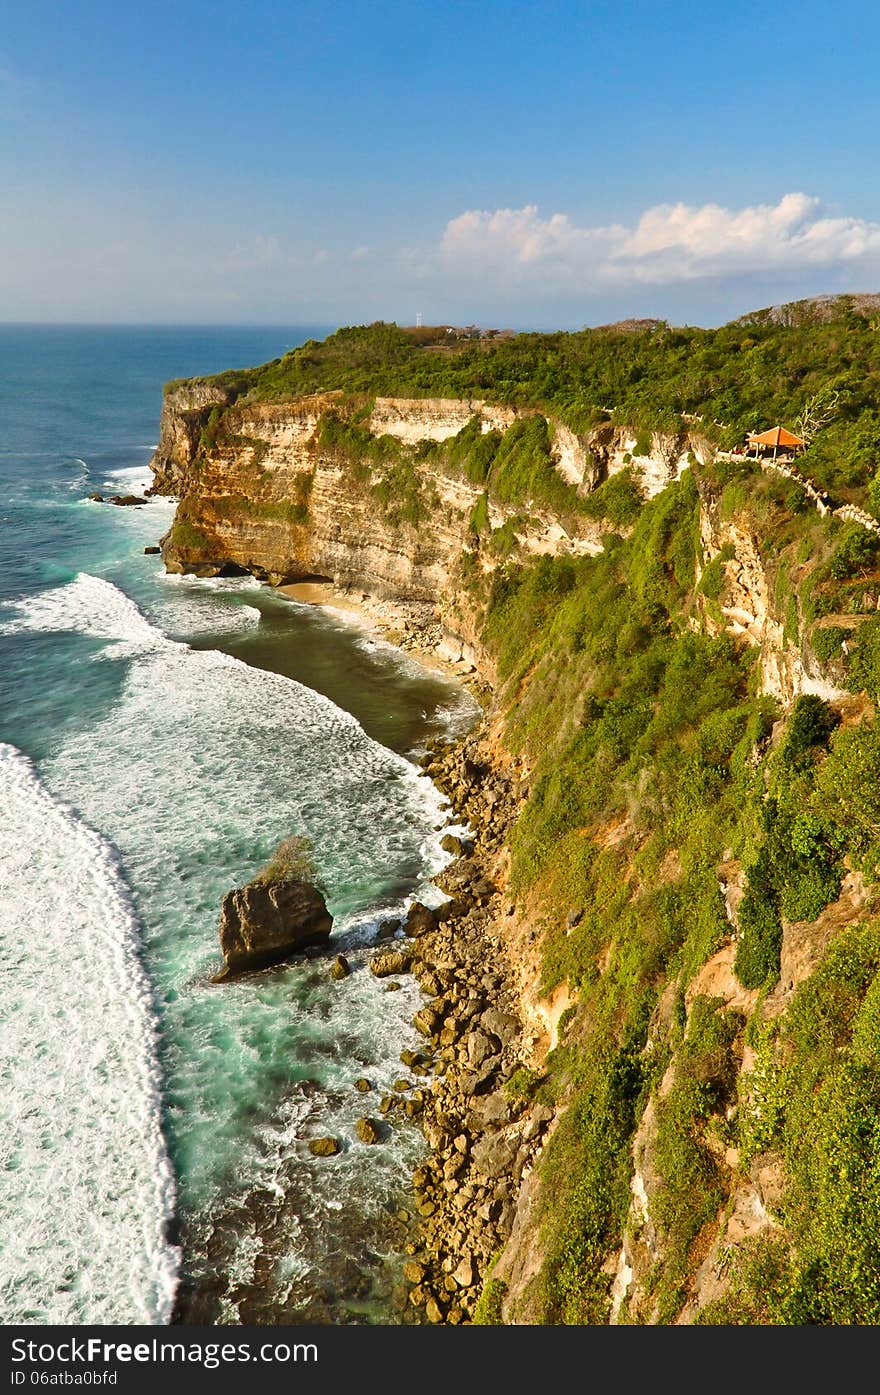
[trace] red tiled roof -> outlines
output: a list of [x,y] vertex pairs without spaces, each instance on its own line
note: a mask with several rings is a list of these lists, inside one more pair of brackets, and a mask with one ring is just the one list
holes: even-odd
[[761,433],[750,433],[748,442],[753,445],[780,446],[786,446],[793,447],[806,445],[805,441],[780,426],[777,426]]

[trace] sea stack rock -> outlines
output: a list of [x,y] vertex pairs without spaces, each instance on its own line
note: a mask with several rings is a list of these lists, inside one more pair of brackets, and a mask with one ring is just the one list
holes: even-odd
[[276,880],[257,880],[227,893],[222,902],[219,935],[225,966],[215,977],[216,982],[280,962],[311,946],[327,944],[332,926],[332,919],[320,890],[308,881],[280,879]]

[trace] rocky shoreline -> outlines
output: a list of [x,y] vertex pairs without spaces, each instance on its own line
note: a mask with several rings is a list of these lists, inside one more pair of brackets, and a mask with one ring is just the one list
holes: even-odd
[[414,903],[403,927],[409,939],[378,949],[370,966],[379,977],[412,972],[428,1000],[412,1020],[426,1041],[422,1052],[403,1051],[401,1058],[414,1074],[432,1076],[428,1087],[402,1089],[382,1099],[381,1113],[419,1119],[431,1152],[412,1177],[419,1232],[409,1243],[403,1273],[409,1287],[409,1301],[426,1322],[458,1324],[473,1322],[479,1298],[496,1256],[512,1233],[520,1185],[540,1150],[554,1111],[529,1102],[521,1086],[527,1063],[515,981],[501,925],[510,908],[503,886],[491,880],[490,872],[517,811],[520,795],[506,776],[479,759],[479,731],[452,746],[432,749],[423,760],[423,770],[448,796],[458,817],[474,830],[473,842],[456,841],[459,856],[435,881],[451,898],[435,911]]

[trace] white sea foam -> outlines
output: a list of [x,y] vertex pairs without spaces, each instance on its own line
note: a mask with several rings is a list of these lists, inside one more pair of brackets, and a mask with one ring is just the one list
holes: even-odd
[[[320,1228],[336,1213],[324,1203],[343,1195],[365,1215],[401,1185],[420,1145],[415,1134],[366,1151],[355,1143],[354,1123],[363,1103],[350,1084],[363,1071],[383,1090],[400,1074],[400,1046],[416,1037],[409,1020],[419,997],[414,981],[388,996],[364,962],[380,916],[402,911],[394,892],[434,873],[449,859],[438,846],[448,802],[409,762],[372,741],[352,716],[296,681],[249,666],[218,651],[199,651],[164,636],[112,583],[82,574],[75,581],[19,604],[9,624],[19,629],[72,630],[104,642],[107,660],[126,663],[116,701],[79,732],[71,732],[44,766],[45,778],[118,848],[143,912],[148,962],[164,997],[163,1034],[169,1076],[174,1155],[181,1160],[181,1201],[188,1219],[190,1264],[209,1273],[215,1232],[227,1232],[229,1215],[240,1240],[224,1314],[235,1319],[234,1270],[247,1284],[258,1237],[245,1200],[255,1186],[279,1197],[301,1193],[312,1217],[302,1237],[291,1230],[287,1256],[299,1276],[320,1264]],[[280,838],[295,831],[310,836],[336,919],[335,930],[356,971],[331,991],[324,964],[213,988],[207,980],[218,966],[217,917],[221,892],[251,876]],[[352,1142],[331,1167],[312,1168],[306,1138],[330,1130]],[[290,1092],[291,1062],[321,1086],[305,1100]]]
[[126,492],[141,493],[152,486],[154,476],[148,465],[139,465],[132,467],[125,467],[107,472],[104,482],[104,487],[110,489],[125,488]]
[[110,582],[82,573],[74,581],[64,586],[32,595],[14,603],[4,603],[3,610],[14,609],[16,615],[0,623],[0,634],[43,632],[74,632],[114,642],[127,652],[155,648],[164,648],[173,643],[145,619],[135,604]]
[[181,588],[197,594],[201,593],[222,592],[236,593],[249,590],[261,590],[264,584],[251,575],[228,577],[198,577],[191,574],[183,574],[163,572],[159,577],[160,581],[176,588]]
[[68,488],[72,491],[82,488],[83,482],[90,476],[90,469],[87,462],[83,459],[78,457],[74,457],[72,463],[79,468],[74,478],[70,483]]
[[[183,637],[204,633],[215,635],[233,634],[258,626],[263,616],[256,606],[235,602],[237,597],[262,590],[262,583],[252,576],[221,578],[201,578],[162,572],[157,577],[174,600],[152,607],[152,613],[164,627]],[[218,604],[218,597],[228,597],[232,603]]]
[[4,1236],[0,1278],[0,1313],[4,1322],[167,1322],[173,1302],[178,1256],[164,1237],[173,1206],[174,1183],[161,1132],[156,1042],[150,989],[138,956],[138,927],[125,885],[108,844],[46,790],[28,760],[8,744],[0,744],[0,820],[4,833],[0,870],[0,996],[3,1027],[0,1066],[0,1152],[4,1179],[0,1195],[0,1229]]

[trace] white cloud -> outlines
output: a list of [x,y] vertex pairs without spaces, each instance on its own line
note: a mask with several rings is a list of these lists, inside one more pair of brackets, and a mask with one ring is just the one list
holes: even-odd
[[755,205],[733,210],[717,205],[661,204],[645,210],[633,228],[617,225],[578,226],[563,212],[542,218],[536,205],[491,211],[468,211],[449,221],[443,234],[439,259],[447,273],[494,279],[535,289],[597,291],[637,284],[669,284],[704,278],[795,273],[807,269],[864,266],[865,270],[880,270],[880,224],[856,217],[825,216],[819,200],[802,193],[788,193],[776,204]]

